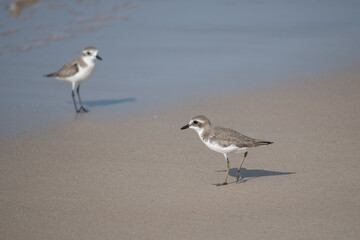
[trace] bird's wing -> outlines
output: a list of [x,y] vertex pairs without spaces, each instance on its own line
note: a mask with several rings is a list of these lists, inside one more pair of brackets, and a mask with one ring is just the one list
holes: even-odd
[[46,75],[48,77],[57,77],[62,78],[71,76],[75,74],[79,71],[78,62],[77,64],[77,59],[66,64],[58,71],[57,72]]
[[235,143],[236,146],[240,148],[247,147],[254,147],[259,146],[264,144],[258,144],[262,141],[255,139],[251,138],[231,129],[219,127],[214,127],[213,132],[213,136],[209,139],[212,141],[214,140],[219,142],[222,146],[226,147],[231,145]]
[[77,73],[79,70],[78,64],[76,60],[75,60],[73,61],[72,61],[63,66],[58,72],[58,77],[68,77],[73,75]]

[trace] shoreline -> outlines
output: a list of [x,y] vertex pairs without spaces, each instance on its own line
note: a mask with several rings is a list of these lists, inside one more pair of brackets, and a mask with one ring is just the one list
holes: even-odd
[[[25,128],[25,122],[19,122],[20,126],[19,125],[20,130],[14,130],[15,126],[9,127],[12,129],[0,136],[0,141],[10,140],[20,138],[24,136],[36,135],[51,129],[79,120],[82,121],[99,121],[126,118],[124,119],[133,118],[144,117],[153,115],[155,117],[160,114],[165,114],[172,111],[172,109],[185,109],[190,105],[194,104],[194,102],[199,103],[213,102],[218,100],[222,101],[223,99],[236,97],[239,94],[248,96],[279,88],[288,87],[293,87],[301,85],[307,82],[311,82],[313,79],[317,79],[314,83],[318,82],[319,79],[326,79],[326,77],[331,76],[341,75],[346,72],[357,72],[357,66],[353,66],[329,72],[309,75],[300,77],[286,78],[281,79],[267,83],[253,85],[251,84],[243,89],[229,90],[213,91],[206,93],[201,93],[198,95],[193,95],[186,97],[171,100],[171,103],[168,103],[150,107],[147,103],[143,103],[144,99],[139,100],[135,97],[128,97],[124,96],[123,109],[120,108],[120,112],[114,113],[115,110],[119,110],[119,108],[113,108],[114,110],[109,110],[109,107],[105,105],[103,106],[106,110],[100,108],[93,102],[103,102],[108,100],[84,100],[84,106],[95,105],[94,109],[90,108],[90,113],[74,114],[71,107],[72,102],[69,101],[61,106],[61,111],[66,111],[65,115],[69,117],[57,120],[56,117],[51,117],[46,120],[36,119],[35,123],[33,123]],[[137,106],[133,106],[133,104],[141,104]],[[63,99],[67,99],[65,95]]]
[[[79,239],[120,238],[153,239],[229,239],[238,236],[254,239],[317,239],[357,239],[360,233],[360,212],[358,203],[360,186],[358,157],[360,152],[356,143],[360,135],[356,131],[360,117],[359,71],[351,70],[311,77],[284,85],[266,87],[252,91],[187,100],[169,109],[141,115],[98,120],[94,119],[67,122],[17,138],[0,140],[1,154],[0,179],[2,218],[1,225],[3,239]],[[228,186],[218,187],[213,185],[222,182],[225,175],[226,164],[223,156],[206,148],[193,130],[179,131],[196,114],[204,114],[216,125],[232,128],[251,137],[275,141],[272,145],[251,149],[242,169],[242,175],[248,180],[243,184],[234,184],[236,168],[240,162],[241,154],[229,155],[231,166]]]

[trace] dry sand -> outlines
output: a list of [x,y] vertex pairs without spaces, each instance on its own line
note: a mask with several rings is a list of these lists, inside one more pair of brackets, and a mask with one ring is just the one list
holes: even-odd
[[[299,80],[295,83],[260,89],[245,93],[235,93],[224,96],[214,96],[181,103],[173,110],[152,114],[114,119],[90,121],[80,116],[73,121],[16,139],[1,140],[0,185],[0,224],[1,240],[20,239],[144,239],[360,239],[360,153],[359,140],[360,98],[360,71],[344,71],[339,73]],[[229,155],[232,166],[229,185],[220,187],[213,185],[224,181],[226,164],[222,155],[209,150],[203,145],[194,130],[180,131],[180,127],[196,114],[203,114],[209,117],[213,124],[233,128],[246,135],[276,142],[272,145],[251,149],[242,169],[242,175],[248,180],[244,183],[235,185],[235,170],[241,159],[241,155]]]

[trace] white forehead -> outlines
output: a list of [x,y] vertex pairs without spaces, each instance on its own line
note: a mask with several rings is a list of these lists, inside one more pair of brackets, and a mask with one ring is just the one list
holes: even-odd
[[82,51],[84,52],[88,52],[95,53],[99,51],[95,48],[86,48]]

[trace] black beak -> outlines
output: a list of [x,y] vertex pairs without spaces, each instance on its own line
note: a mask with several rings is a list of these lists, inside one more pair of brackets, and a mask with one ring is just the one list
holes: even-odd
[[98,55],[97,54],[96,58],[102,61],[102,58]]
[[186,125],[182,127],[181,126],[181,130],[185,130],[185,129],[189,128],[190,125],[188,124]]

